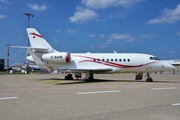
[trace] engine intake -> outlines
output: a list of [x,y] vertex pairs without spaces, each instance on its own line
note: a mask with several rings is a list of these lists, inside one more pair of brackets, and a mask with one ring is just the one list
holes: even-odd
[[71,61],[71,57],[70,53],[66,52],[60,52],[58,53],[50,53],[42,55],[42,60],[47,62],[60,63],[67,63]]

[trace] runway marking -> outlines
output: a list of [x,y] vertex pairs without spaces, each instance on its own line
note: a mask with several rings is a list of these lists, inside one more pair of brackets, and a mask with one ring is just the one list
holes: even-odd
[[151,88],[151,90],[168,90],[177,89],[177,87],[168,87],[164,88]]
[[176,106],[180,105],[180,103],[176,103],[171,105]]
[[93,94],[106,93],[110,93],[117,92],[121,92],[121,90],[113,90],[109,91],[101,91],[89,92],[81,92],[75,93],[80,95],[85,94]]
[[0,91],[35,91],[48,90],[60,90],[63,88],[3,88],[5,89],[0,89]]
[[58,80],[54,80],[52,81],[47,82],[44,84],[56,84],[61,82]]
[[19,97],[3,97],[5,98],[0,98],[0,100],[6,100],[13,99],[17,99]]

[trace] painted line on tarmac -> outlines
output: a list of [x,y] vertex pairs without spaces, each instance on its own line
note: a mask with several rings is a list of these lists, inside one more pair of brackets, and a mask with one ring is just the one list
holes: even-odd
[[180,105],[180,103],[176,103],[171,105],[176,106]]
[[3,97],[5,98],[0,98],[0,100],[6,100],[13,99],[17,99],[19,97]]
[[52,81],[47,82],[44,84],[53,84],[51,85],[56,84],[61,82],[58,80],[54,80]]
[[121,92],[121,90],[112,90],[110,91],[100,91],[88,92],[81,92],[75,93],[79,95],[88,94],[93,94],[106,93],[110,93]]
[[168,87],[164,88],[151,88],[151,90],[170,90],[177,89],[177,87]]

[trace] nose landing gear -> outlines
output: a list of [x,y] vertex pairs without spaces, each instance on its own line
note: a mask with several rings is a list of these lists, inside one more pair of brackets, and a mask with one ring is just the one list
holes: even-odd
[[150,76],[149,72],[148,71],[146,75],[147,75],[146,83],[147,82],[153,82],[153,80]]

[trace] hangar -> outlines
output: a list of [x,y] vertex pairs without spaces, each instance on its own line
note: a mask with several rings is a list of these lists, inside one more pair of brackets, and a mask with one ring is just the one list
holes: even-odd
[[176,68],[174,70],[170,71],[172,74],[180,74],[180,60],[162,60],[165,61],[170,64],[174,65]]

